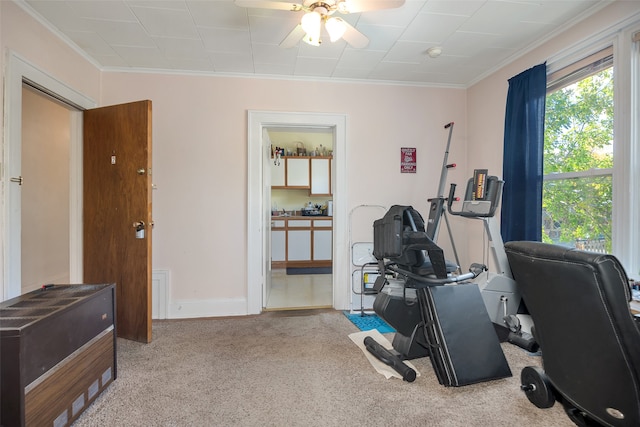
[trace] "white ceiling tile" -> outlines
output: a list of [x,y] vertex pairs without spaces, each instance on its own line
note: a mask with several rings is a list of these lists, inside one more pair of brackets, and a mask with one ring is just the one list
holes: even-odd
[[[187,6],[184,0],[162,0],[158,1],[146,0],[124,0],[130,7],[147,7],[167,9],[174,10],[181,10],[183,11],[188,10]],[[214,2],[222,1],[220,0],[215,0]]]
[[254,73],[255,71],[252,58],[250,54],[242,54],[222,52],[217,52],[211,55],[214,64],[215,70],[219,72],[232,73]]
[[481,68],[479,67],[469,67],[468,62],[469,58],[464,56],[458,56],[443,54],[441,56],[434,58],[427,56],[421,65],[417,69],[423,72],[446,73],[452,70],[457,70],[460,68]]
[[85,18],[120,21],[131,22],[135,22],[136,18],[124,1],[94,0],[89,1],[68,1],[66,2],[81,18]]
[[116,53],[111,46],[102,38],[98,34],[90,32],[83,32],[69,31],[67,34],[76,44],[84,50],[93,55],[112,55]]
[[381,25],[359,24],[356,28],[371,40],[366,48],[368,50],[381,50],[385,51],[391,48],[396,41],[397,41],[404,31],[404,27],[389,26]]
[[485,0],[429,0],[425,5],[421,12],[426,13],[449,14],[469,17],[475,13],[485,2]]
[[404,5],[399,8],[364,12],[356,14],[360,16],[359,23],[364,24],[403,26],[407,26],[414,19],[415,15],[421,11],[425,3],[429,3],[422,0],[407,0]]
[[300,76],[311,76],[330,77],[337,64],[337,59],[308,58],[304,57],[305,58],[299,58],[295,67],[295,75]]
[[170,68],[167,60],[157,48],[122,46],[113,46],[114,50],[132,67],[149,68],[166,69]]
[[346,79],[357,79],[359,80],[366,79],[369,75],[372,69],[368,68],[349,68],[345,67],[337,66],[332,75],[332,77]]
[[[201,40],[199,39],[167,38],[165,37],[155,37],[153,40],[165,57],[171,59],[188,59],[195,60],[204,57],[208,58],[208,55]],[[205,60],[206,63],[211,61]]]
[[179,10],[143,7],[135,7],[132,8],[136,16],[147,32],[152,36],[181,37],[189,38],[190,37],[197,37],[198,33],[192,18],[189,12],[185,10]]
[[246,9],[236,6],[233,1],[207,1],[197,0],[195,1],[187,1],[186,4],[197,26],[212,27],[219,27],[233,29],[241,29],[246,28],[248,21],[248,17]]
[[398,62],[418,64],[422,62],[426,55],[426,50],[434,45],[428,43],[403,41],[398,41],[388,52],[384,59],[385,62]]
[[218,52],[238,52],[250,55],[251,51],[251,38],[249,32],[246,30],[241,30],[214,28],[200,28],[199,31],[207,51]]
[[257,74],[266,75],[294,76],[295,65],[291,64],[287,64],[279,63],[281,64],[267,63],[256,63],[254,67]]
[[294,66],[299,52],[295,48],[289,49],[283,49],[277,45],[259,44],[253,43],[253,59],[256,64],[281,64],[289,66]]
[[442,46],[443,52],[451,55],[464,56],[468,57],[473,56],[475,52],[488,46],[495,45],[500,39],[499,35],[491,34],[473,33],[458,31],[448,38]]
[[518,51],[515,49],[503,48],[486,46],[476,50],[468,59],[474,67],[487,69],[489,67],[493,64],[501,63],[506,59],[515,54]]
[[167,61],[171,69],[187,71],[214,71],[213,61],[209,58],[203,59],[202,58],[196,59],[188,59],[184,58],[180,59],[174,58],[168,58]]
[[327,35],[322,37],[323,42],[320,47],[312,46],[304,42],[299,42],[299,49],[298,53],[299,57],[319,58],[330,59],[338,59],[342,54],[347,45],[347,43],[343,40],[339,40],[334,43],[332,43]]
[[249,16],[249,23],[252,39],[254,42],[263,43],[278,44],[296,27],[299,22],[297,19],[286,19],[284,14],[283,16]]
[[44,17],[52,24],[61,30],[80,31],[90,31],[91,29],[84,20],[79,17],[75,10],[73,10],[66,2],[54,2],[47,0],[46,1],[42,0],[37,1],[29,0],[27,4],[31,7],[40,15]]
[[528,17],[534,16],[538,8],[535,4],[524,2],[515,2],[488,0],[480,9],[463,24],[459,29],[463,31],[478,33],[487,33],[502,34],[502,23],[509,22],[519,22]]
[[345,68],[367,68],[369,69],[375,66],[383,60],[386,52],[380,51],[374,51],[354,49],[346,49],[338,62],[338,67]]
[[114,53],[115,54],[109,55],[93,54],[92,57],[98,61],[98,63],[107,68],[120,68],[129,67],[129,65],[122,57],[118,55]]
[[[539,2],[542,7],[538,7],[535,14],[523,18],[522,21],[529,22],[535,22],[551,24],[561,24],[568,20],[576,17],[575,6],[571,1],[544,0],[546,1]],[[589,4],[592,6],[596,6],[599,2],[596,0],[584,2],[583,7]]]
[[400,40],[407,41],[411,41],[435,43],[441,43],[462,26],[467,18],[459,15],[451,15],[427,13],[419,13],[413,22],[409,25],[400,38]]
[[102,37],[108,44],[154,47],[155,45],[152,39],[138,22],[130,22],[108,21],[91,19],[86,21],[91,25],[92,29]]
[[510,22],[504,24],[501,28],[501,35],[510,35],[510,37],[500,37],[494,40],[491,46],[500,47],[518,48],[532,40],[537,40],[542,38],[551,31],[553,27],[549,24],[533,22],[522,22],[514,23]]
[[394,62],[382,62],[373,69],[369,75],[369,78],[376,80],[387,80],[391,79],[400,81],[404,81],[406,75],[408,71],[407,64]]

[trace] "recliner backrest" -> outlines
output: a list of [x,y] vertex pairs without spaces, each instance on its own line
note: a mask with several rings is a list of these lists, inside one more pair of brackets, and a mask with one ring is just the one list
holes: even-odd
[[[536,339],[541,349],[544,369],[552,384],[568,402],[605,424],[615,426],[640,425],[640,329],[629,308],[630,294],[627,275],[615,256],[592,253],[538,242],[507,242],[505,248],[512,272],[533,321]],[[616,410],[625,416],[621,421],[612,415]]]

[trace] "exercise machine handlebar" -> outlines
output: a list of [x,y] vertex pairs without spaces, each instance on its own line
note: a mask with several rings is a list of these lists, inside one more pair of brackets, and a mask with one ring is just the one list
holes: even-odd
[[413,286],[418,287],[438,286],[447,284],[464,282],[475,278],[487,269],[486,265],[477,263],[473,263],[469,268],[469,272],[458,275],[451,275],[445,278],[440,278],[418,275],[403,269],[394,264],[390,264],[386,266],[386,269],[392,272],[414,280],[419,283],[425,286]]

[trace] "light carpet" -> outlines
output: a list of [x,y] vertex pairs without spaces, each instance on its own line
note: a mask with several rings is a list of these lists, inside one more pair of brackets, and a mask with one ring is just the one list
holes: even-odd
[[375,371],[360,349],[347,336],[358,330],[340,311],[322,310],[297,312],[271,312],[248,317],[153,321],[153,343],[144,344],[118,339],[118,379],[76,420],[75,427],[90,426],[339,426],[364,424],[371,426],[495,426],[561,427],[573,425],[559,405],[547,410],[536,409],[519,389],[519,372],[525,365],[540,365],[540,358],[529,356],[517,347],[506,343],[502,345],[515,377],[455,388],[440,386],[427,357],[412,361],[422,374],[415,382],[409,383],[396,379],[386,379]]

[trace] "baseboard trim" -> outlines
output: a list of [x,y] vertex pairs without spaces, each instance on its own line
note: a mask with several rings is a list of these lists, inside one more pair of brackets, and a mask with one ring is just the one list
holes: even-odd
[[247,302],[246,298],[227,298],[225,299],[193,300],[182,300],[172,301],[169,305],[169,319],[199,318],[204,317],[239,316],[247,315]]

